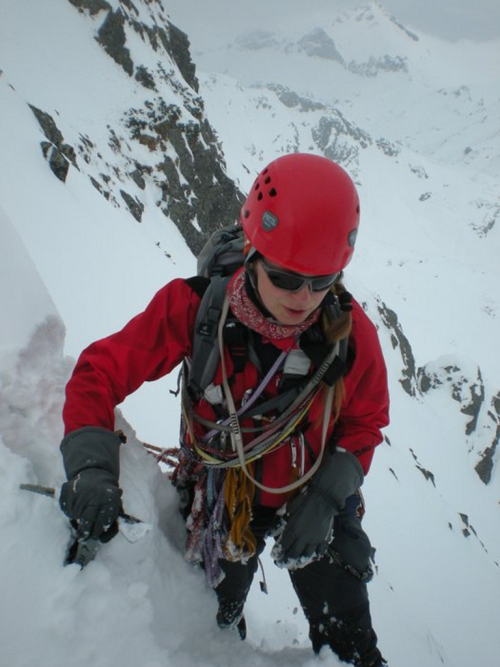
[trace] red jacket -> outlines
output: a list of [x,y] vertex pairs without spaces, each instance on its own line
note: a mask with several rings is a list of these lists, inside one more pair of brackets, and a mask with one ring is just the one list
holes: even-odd
[[[99,426],[114,430],[114,408],[146,381],[156,380],[169,373],[186,357],[191,355],[192,335],[200,298],[184,280],[176,279],[160,289],[144,312],[136,316],[120,331],[91,345],[82,352],[66,389],[66,400],[63,412],[66,433],[85,426]],[[353,323],[350,344],[354,352],[354,361],[344,378],[346,392],[338,422],[330,427],[330,434],[334,429],[338,444],[357,455],[366,474],[370,466],[374,449],[382,440],[381,429],[388,424],[388,409],[389,403],[386,370],[375,327],[354,300],[353,305]],[[280,487],[290,484],[293,468],[291,447],[283,446],[263,456],[261,460],[261,481],[265,486]],[[321,444],[322,407],[316,398],[309,411],[307,427],[304,434],[311,449],[318,455]],[[258,386],[257,370],[249,360],[231,388],[237,406],[246,389]],[[262,492],[260,499],[261,504],[278,507],[287,499],[283,496]],[[203,399],[195,409],[207,417],[207,409]],[[305,470],[313,463],[306,452]],[[227,356],[228,373],[231,369],[231,360]]]

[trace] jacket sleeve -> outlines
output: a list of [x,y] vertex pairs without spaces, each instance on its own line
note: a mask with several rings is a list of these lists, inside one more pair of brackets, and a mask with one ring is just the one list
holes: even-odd
[[191,351],[191,340],[200,299],[184,280],[176,279],[159,290],[144,312],[136,316],[120,331],[92,344],[82,352],[66,387],[66,398],[63,410],[65,434],[85,426],[96,426],[114,430],[114,408],[146,381],[157,380],[172,371]]
[[346,393],[335,431],[337,445],[356,455],[362,466],[365,474],[368,472],[373,457],[374,449],[383,439],[381,429],[389,424],[389,397],[386,366],[375,327],[357,302],[353,302],[353,324],[350,342],[354,350],[354,360],[350,369],[344,379],[345,383]]

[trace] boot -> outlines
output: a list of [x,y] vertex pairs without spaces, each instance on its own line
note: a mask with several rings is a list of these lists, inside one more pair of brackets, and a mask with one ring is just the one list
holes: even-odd
[[230,600],[224,597],[220,596],[218,597],[219,607],[216,617],[217,625],[222,629],[236,629],[242,641],[246,638],[247,631],[245,618],[243,614],[244,601],[236,600]]
[[373,629],[366,629],[347,622],[324,618],[310,623],[310,636],[315,653],[318,653],[323,646],[329,646],[339,659],[355,667],[383,667],[388,665],[377,647],[377,637]]

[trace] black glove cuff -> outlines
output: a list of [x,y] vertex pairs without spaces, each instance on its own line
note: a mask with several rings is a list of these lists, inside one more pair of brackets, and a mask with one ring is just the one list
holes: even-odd
[[66,473],[68,479],[73,478],[85,469],[97,468],[111,473],[115,479],[119,480],[120,468],[119,449],[121,442],[119,437],[113,432],[101,427],[88,426],[71,432],[62,440],[60,448]]

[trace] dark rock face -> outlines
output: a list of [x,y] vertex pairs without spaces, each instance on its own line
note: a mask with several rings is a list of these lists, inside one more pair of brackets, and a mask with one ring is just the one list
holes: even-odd
[[[491,407],[487,408],[486,398],[487,393],[480,368],[468,366],[466,370],[462,369],[458,360],[456,363],[437,362],[429,363],[418,369],[417,374],[419,389],[424,395],[441,387],[446,388],[452,399],[460,405],[460,412],[470,418],[465,425],[465,434],[469,439],[469,445],[471,450],[479,451],[477,463],[473,467],[484,484],[489,484],[494,474],[496,455],[500,439],[500,396],[498,392],[491,400]],[[485,447],[485,441],[490,443]]]
[[410,342],[404,333],[398,319],[397,314],[384,303],[379,300],[377,307],[382,320],[385,326],[389,329],[393,348],[399,350],[402,361],[402,368],[400,382],[405,392],[411,396],[415,396],[418,392],[415,360]]
[[327,111],[328,107],[320,102],[316,102],[304,96],[298,94],[287,87],[280,84],[271,83],[267,85],[267,88],[275,93],[281,103],[290,108],[298,108],[301,112],[305,112],[319,110],[323,110]]
[[171,23],[168,23],[169,28],[167,40],[173,57],[183,77],[188,85],[198,92],[199,88],[199,84],[196,75],[196,69],[194,64],[191,59],[190,52],[190,44],[187,35]]
[[336,47],[333,39],[321,28],[317,28],[301,38],[301,39],[298,43],[299,48],[305,51],[308,55],[339,62],[340,64],[344,65],[344,60]]
[[355,124],[348,121],[338,109],[331,108],[325,110],[326,112],[312,129],[312,138],[318,149],[328,158],[340,164],[349,170],[350,174],[355,178],[357,171],[360,151],[371,145],[373,141],[370,135]]
[[[92,16],[103,10],[107,11],[106,17],[98,30],[97,41],[105,50],[131,77],[135,70],[144,71],[144,66],[140,63],[135,64],[127,44],[126,27],[130,28],[140,35],[143,40],[149,44],[153,51],[159,53],[162,49],[170,55],[188,86],[197,92],[199,87],[195,66],[191,59],[189,39],[186,34],[165,18],[163,24],[157,23],[149,25],[136,19],[139,13],[133,2],[122,0],[121,6],[114,11],[107,3],[101,0],[68,0],[82,11],[87,11]],[[152,87],[152,78],[147,78],[147,87]],[[136,78],[142,82],[145,77],[136,74]]]
[[[158,94],[148,98],[140,108],[124,110],[123,123],[128,135],[126,139],[147,146],[155,163],[136,161],[130,175],[142,191],[151,180],[160,189],[161,195],[156,204],[178,227],[192,251],[197,254],[208,236],[217,226],[229,224],[238,217],[243,197],[233,182],[226,174],[222,152],[212,129],[204,114],[203,100],[197,95],[199,87],[195,67],[191,59],[188,37],[164,16],[161,7],[151,14],[153,21],[148,24],[137,19],[138,11],[132,2],[123,3],[114,13],[110,8],[98,32],[98,41],[112,58],[131,76],[145,88]],[[155,70],[135,61],[127,46],[126,31],[133,29],[151,49],[157,59]],[[121,197],[136,219],[141,220],[144,208],[139,195],[135,197],[120,190]],[[167,103],[163,94],[164,90],[175,91],[179,103]],[[168,69],[168,60],[174,65]],[[154,5],[154,0],[146,3]]]
[[470,371],[466,373],[456,364],[452,363],[445,364],[430,364],[418,369],[418,377],[420,390],[424,393],[443,385],[448,387],[452,398],[459,403],[461,413],[471,417],[470,421],[466,424],[466,435],[471,435],[476,429],[480,413],[485,397],[485,390],[481,372],[478,366],[475,371],[475,377],[471,377]]
[[374,77],[382,73],[408,72],[408,67],[406,59],[399,56],[392,56],[386,55],[379,58],[370,57],[368,61],[364,63],[350,62],[347,68],[353,73],[367,77]]
[[144,209],[144,205],[138,199],[133,197],[124,190],[120,190],[121,197],[125,202],[130,212],[137,221],[141,223],[142,216]]
[[484,484],[489,484],[491,480],[494,467],[494,457],[500,438],[500,426],[498,426],[495,437],[491,446],[487,448],[482,452],[480,460],[475,466],[475,470]]
[[[71,164],[79,169],[104,198],[115,207],[124,207],[139,223],[143,220],[152,201],[178,227],[192,251],[197,255],[212,230],[237,220],[244,197],[235,184],[227,175],[222,150],[205,113],[187,36],[169,21],[160,0],[122,0],[115,10],[107,0],[68,0],[82,16],[82,29],[92,30],[98,44],[130,80],[130,99],[135,103],[113,117],[105,128],[81,127],[76,136],[65,139],[56,124],[54,112],[31,107],[46,137],[42,149],[52,171],[61,181],[65,181]],[[137,40],[130,40],[130,34],[138,35],[143,44],[140,51],[136,48]],[[99,140],[90,133],[98,133]],[[142,92],[136,95],[138,86]]]
[[83,13],[87,13],[91,16],[95,16],[97,14],[101,11],[107,11],[112,9],[110,4],[104,0],[69,0],[70,3],[76,7],[79,11]]
[[[444,357],[434,362],[430,362],[421,367],[417,367],[410,342],[405,335],[398,320],[397,314],[379,299],[377,307],[383,324],[388,330],[393,348],[401,354],[401,376],[399,381],[407,394],[420,400],[433,391],[441,388],[445,390],[454,402],[458,405],[460,412],[468,418],[465,424],[465,433],[470,451],[479,451],[478,459],[474,467],[476,472],[484,484],[489,484],[494,474],[498,446],[500,442],[500,392],[491,399],[491,407],[486,411],[487,392],[480,367],[449,357]],[[418,463],[413,452],[417,467],[428,480],[435,484],[434,475]],[[485,441],[491,443],[484,447]]]
[[475,467],[476,472],[480,478],[485,484],[489,484],[492,478],[494,467],[496,451],[500,442],[500,391],[492,399],[491,404],[491,408],[488,412],[488,416],[491,420],[490,424],[494,429],[494,434],[490,446],[486,447],[482,452],[479,460]]
[[[203,116],[203,106],[201,100],[197,100],[198,107],[191,106],[196,118],[184,120],[185,112],[176,104],[167,105],[163,99],[156,98],[146,102],[143,107],[129,110],[125,113],[125,123],[131,140],[147,147],[158,160],[151,170],[148,166],[137,163],[134,172],[134,179],[139,179],[143,183],[152,177],[160,188],[161,196],[157,203],[163,212],[174,221],[195,254],[199,252],[209,234],[218,226],[229,224],[238,218],[243,199],[232,180],[225,173],[223,159],[211,126]],[[171,149],[175,152],[176,158],[170,157]],[[201,233],[194,225],[196,221]]]
[[134,65],[128,49],[126,46],[125,21],[125,17],[120,8],[115,11],[109,11],[104,22],[98,32],[97,40],[103,47],[108,54],[131,76],[134,74]]
[[426,480],[431,482],[434,487],[436,487],[435,477],[432,472],[421,465],[415,453],[412,448],[408,448],[415,462],[416,467],[422,474]]
[[70,164],[77,167],[75,151],[72,146],[64,142],[64,138],[61,132],[58,128],[52,116],[32,105],[29,105],[48,141],[41,141],[41,146],[44,157],[48,162],[51,169],[58,179],[65,183]]

